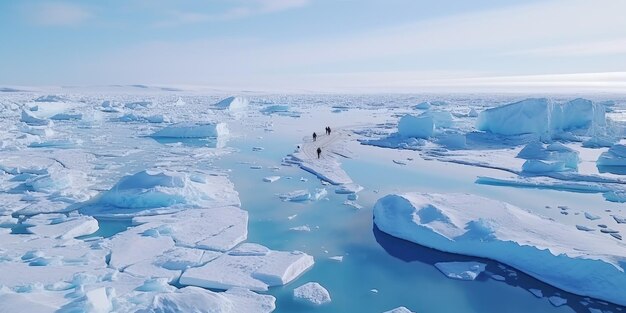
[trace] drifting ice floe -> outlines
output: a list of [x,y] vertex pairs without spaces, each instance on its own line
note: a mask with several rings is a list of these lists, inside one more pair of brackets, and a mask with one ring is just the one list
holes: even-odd
[[394,236],[443,251],[487,258],[505,263],[554,286],[573,293],[590,296],[620,304],[626,304],[626,290],[620,287],[626,284],[626,276],[622,267],[626,261],[626,245],[608,236],[589,232],[582,232],[573,227],[540,217],[506,203],[467,194],[430,194],[410,193],[402,195],[389,195],[380,199],[374,209],[374,219],[377,226],[383,231]]

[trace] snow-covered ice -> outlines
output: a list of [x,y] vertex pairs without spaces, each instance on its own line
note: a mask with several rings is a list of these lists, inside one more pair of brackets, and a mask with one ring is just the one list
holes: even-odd
[[443,251],[488,258],[510,265],[538,279],[572,293],[594,297],[621,304],[625,303],[626,295],[621,287],[626,281],[626,276],[622,267],[626,259],[626,251],[624,244],[610,237],[590,232],[581,232],[572,227],[538,216],[506,203],[467,194],[432,194],[409,193],[400,195],[392,194],[379,199],[374,208],[374,219],[377,226],[383,231],[400,238]]

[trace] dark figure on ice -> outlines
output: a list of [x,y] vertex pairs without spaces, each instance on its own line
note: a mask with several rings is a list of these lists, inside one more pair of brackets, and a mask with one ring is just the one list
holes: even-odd
[[317,136],[318,135],[314,132],[312,136],[313,137],[313,141],[316,141]]
[[331,128],[329,127],[327,127],[327,131],[328,135],[331,135]]
[[322,151],[320,147],[318,147],[316,151],[317,151],[317,156],[319,160]]

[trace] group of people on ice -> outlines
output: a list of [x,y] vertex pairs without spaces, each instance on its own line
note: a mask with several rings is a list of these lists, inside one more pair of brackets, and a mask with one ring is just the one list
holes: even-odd
[[[331,128],[327,126],[326,128],[325,126],[325,131],[326,135],[331,135]],[[320,158],[322,150],[321,151],[321,147],[318,147],[317,150],[316,149],[318,159]],[[313,132],[312,137],[314,142],[316,141],[317,137],[317,136],[316,132]]]

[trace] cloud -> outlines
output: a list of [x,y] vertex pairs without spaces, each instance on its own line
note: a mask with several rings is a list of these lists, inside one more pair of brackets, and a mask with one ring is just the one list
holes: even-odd
[[24,10],[28,18],[33,24],[45,26],[68,26],[80,24],[93,17],[93,13],[86,8],[78,5],[60,2],[46,2],[26,6]]
[[569,44],[544,47],[532,49],[508,52],[504,55],[524,55],[540,57],[561,57],[596,56],[609,55],[626,54],[626,38],[605,41],[593,41]]
[[187,24],[199,23],[217,21],[226,21],[246,18],[253,16],[274,13],[288,10],[303,7],[309,4],[312,0],[237,0],[228,2],[235,5],[218,13],[191,12],[187,11],[173,10],[168,13],[166,18],[154,24],[159,27],[177,26]]

